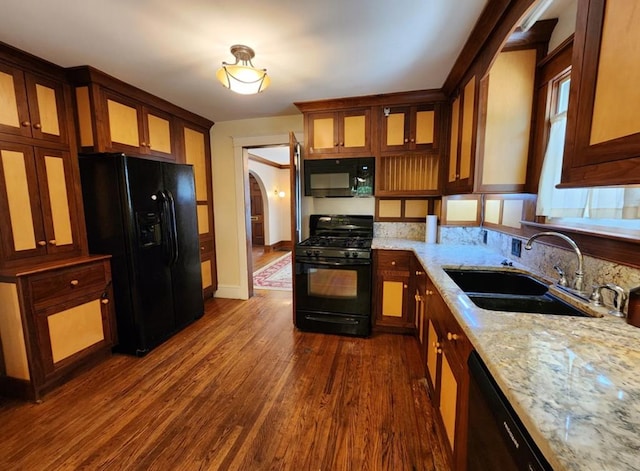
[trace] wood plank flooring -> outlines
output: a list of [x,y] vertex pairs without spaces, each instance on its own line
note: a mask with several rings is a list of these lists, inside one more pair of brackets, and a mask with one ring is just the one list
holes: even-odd
[[446,470],[442,450],[434,433],[433,410],[425,389],[417,344],[412,337],[382,334],[365,339],[298,332],[292,325],[291,292],[261,291],[248,301],[216,299],[207,302],[205,316],[141,359],[118,354],[47,395],[41,405],[0,399],[0,470],[11,470]]

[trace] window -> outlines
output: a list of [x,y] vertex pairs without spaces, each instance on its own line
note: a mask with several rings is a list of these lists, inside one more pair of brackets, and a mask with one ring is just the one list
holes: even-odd
[[563,225],[589,224],[610,227],[622,227],[640,230],[640,186],[631,186],[567,189],[557,189],[556,185],[560,182],[565,136],[570,83],[570,72],[568,71],[553,79],[550,84],[551,90],[550,106],[552,110],[549,122],[549,136],[539,183],[538,200],[536,214],[547,218],[548,223]]

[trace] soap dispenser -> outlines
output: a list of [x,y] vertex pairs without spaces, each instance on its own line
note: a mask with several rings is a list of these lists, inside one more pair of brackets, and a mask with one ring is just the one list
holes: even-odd
[[632,325],[636,327],[640,327],[640,287],[637,287],[630,290],[629,293],[628,307],[627,322]]

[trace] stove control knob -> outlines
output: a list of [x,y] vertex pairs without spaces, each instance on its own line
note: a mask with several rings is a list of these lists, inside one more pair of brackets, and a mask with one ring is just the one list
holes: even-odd
[[358,257],[358,253],[357,252],[353,252],[352,255],[353,258],[357,258]]
[[346,258],[348,258],[350,256],[350,252],[348,251],[346,251],[343,253]]
[[315,250],[314,249],[313,254],[315,257],[319,257],[320,255],[320,250]]
[[305,253],[307,256],[311,256],[312,255],[312,251],[310,250],[306,250]]

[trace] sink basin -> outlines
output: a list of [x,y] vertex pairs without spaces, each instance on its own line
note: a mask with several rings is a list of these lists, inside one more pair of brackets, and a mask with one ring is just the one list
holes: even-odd
[[550,294],[546,294],[538,296],[524,296],[512,295],[467,293],[471,300],[479,307],[486,309],[500,311],[533,313],[555,315],[589,317],[589,316],[573,306]]
[[533,313],[555,315],[590,317],[582,311],[548,292],[549,286],[528,274],[510,271],[449,269],[444,270],[452,279],[469,297],[475,305],[481,308],[500,311]]
[[481,293],[493,293],[527,295],[544,295],[548,290],[548,285],[541,282],[528,274],[508,271],[476,270],[446,269],[445,271],[462,290],[466,292]]

